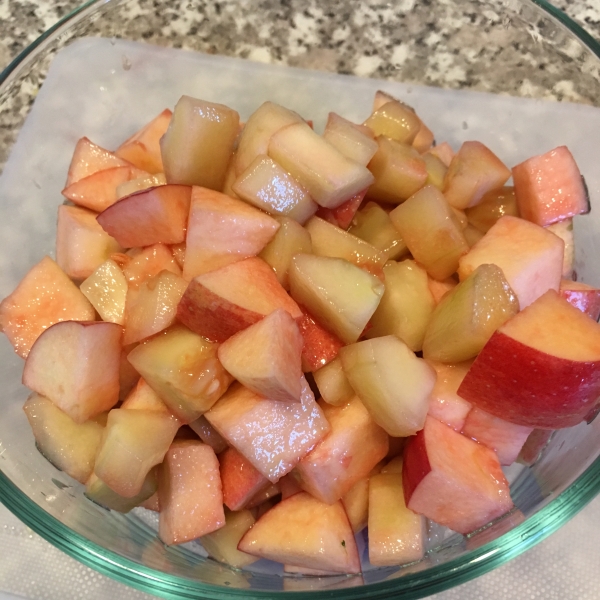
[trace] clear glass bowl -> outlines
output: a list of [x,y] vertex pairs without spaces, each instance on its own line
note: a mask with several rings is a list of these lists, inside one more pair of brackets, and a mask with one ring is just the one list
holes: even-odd
[[[600,46],[578,26],[544,1],[459,0],[440,2],[397,0],[385,3],[345,0],[259,0],[187,1],[159,2],[151,0],[92,0],[62,20],[31,45],[0,76],[0,164],[5,164],[56,52],[82,38],[102,36],[115,43],[120,38],[158,45],[301,68],[452,89],[464,89],[549,100],[536,105],[543,112],[556,101],[596,106],[600,100]],[[82,562],[131,586],[169,598],[271,598],[295,590],[300,598],[419,598],[472,579],[515,557],[557,529],[594,497],[600,488],[600,420],[558,432],[534,467],[511,470],[512,496],[524,520],[515,513],[471,537],[431,535],[430,550],[423,561],[401,568],[368,569],[361,577],[283,577],[264,568],[236,571],[203,557],[194,543],[166,549],[156,538],[153,522],[137,511],[127,516],[105,511],[84,498],[81,487],[52,467],[37,451],[21,407],[27,393],[20,383],[22,363],[4,339],[0,342],[0,376],[4,388],[2,417],[0,421],[0,500],[36,532]],[[55,214],[61,195],[48,194],[43,203],[4,201],[0,208],[3,251],[0,261],[0,297],[9,294],[26,271],[46,253],[53,253]],[[596,208],[576,226],[579,279],[600,286],[600,263],[587,258],[597,256],[594,239],[600,223]],[[284,103],[284,92],[273,87],[270,99]],[[586,142],[586,132],[572,138],[571,147]],[[593,206],[600,190],[591,188]],[[129,69],[126,55],[121,68]]]

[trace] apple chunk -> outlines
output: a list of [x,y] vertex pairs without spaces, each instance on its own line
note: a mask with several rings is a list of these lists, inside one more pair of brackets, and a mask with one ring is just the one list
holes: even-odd
[[219,457],[220,471],[223,493],[223,502],[231,511],[237,511],[246,507],[257,494],[270,485],[269,480],[263,475],[235,448],[229,446]]
[[458,390],[459,395],[491,414],[516,424],[536,428],[555,429],[577,425],[592,411],[600,396],[600,326],[551,289],[503,325],[491,338],[473,364]]
[[124,325],[125,306],[128,288],[128,283],[122,270],[114,260],[108,259],[99,266],[80,286],[81,291],[91,303],[104,321],[112,322]]
[[27,358],[23,373],[23,383],[31,389],[48,398],[76,422],[80,423],[111,408],[117,403],[119,396],[119,369],[121,349],[122,328],[115,323],[64,321],[49,328],[38,338]]
[[574,306],[589,316],[595,321],[598,321],[600,314],[600,289],[591,286],[583,283],[563,279],[560,285],[559,294]]

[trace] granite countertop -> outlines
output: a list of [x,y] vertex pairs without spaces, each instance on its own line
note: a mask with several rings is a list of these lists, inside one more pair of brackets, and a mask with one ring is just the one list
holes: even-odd
[[[600,498],[596,500],[570,523],[531,551],[481,578],[435,596],[436,600],[474,600],[494,597],[503,600],[520,600],[524,598],[551,600],[565,599],[590,600],[598,597],[600,578],[597,569],[597,538],[600,533]],[[74,600],[84,597],[93,600],[118,597],[129,600],[141,600],[150,597],[113,582],[68,558],[27,529],[0,505],[0,526],[13,537],[0,537],[0,600],[9,599],[2,592],[9,592],[37,600]],[[43,32],[80,4],[82,0],[0,0],[0,70],[4,67]],[[554,4],[595,37],[600,40],[600,0],[554,0]],[[359,75],[370,75],[377,69],[376,56],[355,45],[356,56],[347,58],[349,72]],[[177,11],[190,7],[194,1],[165,0],[164,20],[175,19]],[[290,64],[309,67],[308,60],[331,61],[331,55],[325,52],[302,59],[289,60]],[[451,86],[453,77],[461,77],[460,69],[452,69],[453,64],[445,64],[442,70]],[[294,6],[293,0],[261,0],[261,6],[276,5]],[[303,29],[310,31],[314,12],[302,14]],[[274,40],[271,47],[272,57],[280,58],[281,49]],[[586,101],[600,106],[600,95],[589,94]],[[35,573],[24,557],[35,555]],[[248,57],[257,60],[265,60],[259,52]],[[543,68],[536,83],[543,87]],[[481,47],[488,45],[488,38],[482,38]],[[431,0],[416,0],[426,6]],[[404,4],[414,4],[415,0],[403,0]],[[344,15],[335,15],[340,23]],[[565,547],[569,548],[567,561],[565,555]],[[435,83],[435,72],[429,78]],[[212,4],[211,0],[204,0],[204,4]],[[424,66],[415,63],[415,69]],[[0,130],[0,150],[2,142]]]

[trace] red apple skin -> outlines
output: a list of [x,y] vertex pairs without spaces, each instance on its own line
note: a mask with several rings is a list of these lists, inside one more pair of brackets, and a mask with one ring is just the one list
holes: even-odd
[[302,356],[303,372],[312,372],[324,366],[333,360],[337,356],[339,349],[345,345],[337,336],[333,334],[316,322],[304,308],[300,307],[303,313],[301,317],[297,319],[299,329],[304,341]]
[[600,314],[600,290],[588,285],[578,282],[571,281],[563,279],[560,285],[559,294],[575,307],[589,316],[595,321],[598,321]]
[[269,480],[265,477],[235,448],[230,447],[219,455],[220,471],[223,493],[223,502],[232,511],[241,510],[262,490],[270,485]]
[[[600,361],[588,362],[577,362],[553,356],[528,346],[497,330],[474,362],[458,390],[458,395],[471,403],[496,416],[516,424],[541,429],[556,429],[574,426],[583,420],[593,408],[600,396]],[[523,365],[534,367],[525,369]]]
[[362,203],[367,192],[367,188],[354,196],[339,206],[333,209],[322,207],[319,208],[317,212],[317,216],[345,230],[350,226],[355,215]]

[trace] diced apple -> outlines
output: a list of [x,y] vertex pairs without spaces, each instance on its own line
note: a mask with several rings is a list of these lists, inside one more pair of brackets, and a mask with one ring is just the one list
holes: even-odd
[[122,246],[127,248],[148,246],[156,243],[173,244],[184,242],[190,203],[191,187],[183,185],[164,185],[137,192],[120,200],[103,211],[97,218],[98,222],[104,230],[117,240]]
[[197,276],[190,283],[180,302],[177,315],[178,319],[196,333],[216,342],[222,342],[279,308],[286,309],[294,319],[299,318],[302,314],[296,302],[286,293],[270,266],[259,258],[252,257],[231,264],[214,271]]
[[268,487],[264,488],[254,495],[249,501],[247,505],[247,509],[256,509],[257,518],[277,503],[277,498],[281,493],[279,485],[279,482],[275,483],[270,483]]
[[231,157],[239,130],[239,113],[223,105],[192,98],[184,95],[177,101],[169,126],[160,143],[165,175],[168,183],[202,186],[214,190],[222,190],[227,167]]
[[278,222],[270,216],[238,199],[231,198],[219,192],[195,186],[192,191],[186,240],[186,250],[183,274],[188,281],[197,276],[226,266],[230,264],[258,254],[275,235],[280,226]]
[[140,377],[136,385],[128,395],[119,408],[135,410],[149,410],[159,412],[171,416],[171,412],[167,406],[153,389],[148,384],[144,379]]
[[128,345],[143,340],[169,327],[174,324],[179,302],[187,287],[187,282],[181,277],[165,269],[157,275],[145,281],[138,287],[130,289],[128,293],[125,314],[125,329],[123,339],[123,344]]
[[108,259],[99,266],[80,286],[80,290],[96,310],[103,321],[124,324],[124,314],[128,285],[123,271],[114,260]]
[[428,176],[426,183],[433,185],[442,191],[444,185],[444,181],[447,170],[446,166],[441,159],[434,155],[429,153],[423,154]]
[[133,349],[128,356],[129,361],[177,417],[184,423],[190,423],[211,408],[233,380],[217,360],[217,346],[182,326],[176,326]]
[[332,361],[313,372],[314,379],[323,400],[327,403],[333,406],[337,406],[345,404],[351,400],[355,394],[344,372],[340,358],[336,357]]
[[306,123],[295,123],[279,130],[271,137],[267,154],[292,175],[308,192],[319,205],[329,208],[335,208],[373,183],[373,177],[367,168],[349,159],[312,130]]
[[426,539],[425,530],[425,521],[422,515],[415,513],[406,506],[401,472],[386,472],[373,475],[369,482],[368,516],[369,540],[369,562],[375,566],[388,566],[399,565],[417,561],[424,557]]
[[526,440],[532,432],[533,428],[512,423],[491,414],[477,407],[473,407],[469,412],[465,421],[462,431],[464,435],[495,451],[501,465],[511,465],[517,458]]
[[478,203],[487,192],[503,186],[511,175],[510,171],[494,153],[481,142],[473,141],[466,141],[461,147],[452,160],[446,174],[443,191],[448,203],[456,208],[463,209]]
[[477,357],[458,390],[459,395],[486,411],[510,422],[534,428],[555,429],[577,425],[597,405],[600,394],[600,326],[551,289],[499,328]]
[[301,317],[297,319],[298,327],[303,338],[302,361],[302,370],[305,372],[314,372],[335,359],[340,349],[344,344],[338,337],[323,327],[308,314],[304,308],[303,313]]
[[307,191],[277,163],[269,157],[264,155],[258,155],[246,170],[239,175],[232,185],[232,189],[237,196],[256,207],[274,216],[286,216],[302,224],[317,211],[318,206],[312,199]]
[[348,158],[364,166],[366,166],[374,155],[378,147],[372,130],[368,126],[355,124],[334,113],[329,113],[328,118],[323,135],[324,139]]
[[288,274],[291,261],[294,255],[300,253],[312,254],[312,245],[310,234],[296,221],[287,217],[277,217],[276,220],[280,223],[280,227],[277,231],[275,235],[258,256],[271,266],[275,273],[279,282],[286,290],[289,289],[289,278]]
[[84,484],[93,470],[96,454],[100,444],[104,428],[100,420],[92,419],[82,423],[77,423],[48,399],[43,396],[34,393],[28,398],[23,407],[34,436],[37,448],[44,457],[58,469],[80,482]]
[[453,158],[455,154],[452,148],[447,142],[442,142],[444,143],[436,144],[427,151],[434,156],[435,156],[441,160],[446,167],[449,167]]
[[423,427],[427,413],[430,395],[436,379],[435,370],[422,359],[417,357],[404,343],[394,336],[386,336],[353,344],[340,349],[340,355],[345,373],[353,388],[375,421],[392,436],[401,437],[413,435]]
[[165,109],[148,123],[119,146],[115,152],[115,155],[128,161],[137,167],[153,174],[163,172],[163,167],[160,144],[160,140],[167,130],[171,120],[172,112],[170,109]]
[[230,447],[219,456],[220,472],[223,494],[223,502],[230,510],[235,511],[245,508],[252,499],[262,490],[270,485],[269,480],[263,475],[235,448]]
[[412,260],[405,260],[401,262],[388,261],[383,268],[385,280],[385,291],[377,309],[371,319],[371,327],[365,336],[371,338],[389,335],[394,335],[407,344],[412,351],[416,352],[421,350],[425,333],[435,307],[435,303],[428,284],[428,277],[426,271]]
[[56,261],[69,277],[76,279],[84,279],[88,277],[106,260],[113,254],[122,250],[118,242],[101,228],[96,219],[96,213],[78,207],[62,205],[58,209],[58,221],[56,239]]
[[93,306],[57,264],[47,256],[28,271],[14,291],[0,303],[0,327],[20,357],[26,358],[34,342],[42,332],[52,325],[65,320],[88,321],[94,320],[95,314]]
[[547,226],[545,229],[551,232],[563,240],[564,244],[562,278],[572,279],[573,278],[575,255],[575,239],[573,225],[573,221],[571,218],[559,221]]
[[385,288],[378,278],[344,259],[300,254],[293,257],[290,272],[290,292],[292,297],[306,308],[321,323],[346,343],[352,343],[358,339],[377,307]]
[[299,402],[302,389],[301,380],[302,376],[301,361],[303,338],[295,321],[288,312],[281,308],[274,311],[256,323],[237,333],[221,344],[218,350],[218,358],[227,371],[244,386],[253,391],[272,400],[287,402]]
[[117,186],[116,191],[117,199],[121,199],[136,192],[143,191],[155,187],[162,186],[167,184],[164,173],[156,173],[158,174],[151,175],[147,174],[125,182]]
[[473,358],[477,355],[497,329],[519,311],[519,302],[514,292],[510,287],[500,268],[493,264],[481,264],[469,277],[460,283],[442,299],[433,312],[426,329],[422,348],[424,358],[447,363],[456,363]]
[[283,500],[297,493],[304,492],[300,486],[297,481],[293,476],[291,472],[280,479],[278,482],[279,487],[281,491],[282,499]]
[[205,416],[209,422],[225,439],[251,462],[255,468],[271,481],[275,482],[291,470],[327,433],[330,427],[320,407],[315,403],[312,391],[304,378],[302,399],[301,403],[284,403],[266,399],[236,383]]
[[485,234],[479,230],[469,223],[463,230],[463,234],[468,245],[471,249]]
[[519,217],[519,213],[514,188],[513,186],[506,186],[487,192],[478,204],[464,210],[470,223],[485,234],[501,217],[508,215],[508,216]]
[[314,449],[301,460],[292,472],[299,482],[302,488],[316,498],[328,504],[332,504],[343,497],[357,481],[368,475],[378,462],[385,457],[388,451],[388,434],[375,423],[359,399],[355,397],[347,405],[331,406],[324,402],[319,403],[331,427],[329,434],[316,445]]
[[448,364],[432,361],[427,362],[435,369],[437,376],[436,381],[430,396],[428,414],[457,431],[461,433],[467,415],[471,409],[471,404],[457,394],[457,391],[473,361],[469,361],[455,364]]
[[77,423],[83,423],[88,419],[110,409],[117,403],[119,395],[119,367],[121,348],[122,328],[115,323],[64,321],[51,326],[39,336],[28,355],[23,372],[23,384],[51,400],[55,405],[66,413]]
[[460,257],[468,252],[469,248],[455,214],[442,193],[434,186],[428,184],[391,212],[389,216],[416,261],[420,263],[434,279],[442,280],[453,274],[457,269]]
[[372,113],[370,117],[363,123],[372,130],[375,136],[384,136],[406,144],[412,144],[421,127],[421,121],[414,111],[409,107],[400,101],[393,99],[383,105]]
[[428,279],[428,286],[433,297],[436,305],[441,301],[443,297],[453,289],[458,283],[456,279],[452,276],[440,281],[439,281],[430,277]]
[[145,478],[139,493],[132,497],[128,498],[120,495],[113,490],[94,473],[92,473],[86,482],[85,496],[97,504],[107,509],[116,511],[122,513],[126,513],[130,511],[134,508],[141,505],[154,495],[157,490],[157,468],[153,467],[148,473]]
[[196,441],[182,440],[173,443],[166,454],[159,480],[159,499],[161,510],[159,517],[159,538],[166,544],[180,544],[214,532],[225,525],[225,519],[221,481],[219,475],[219,463],[211,446]]
[[514,167],[512,171],[516,198],[521,216],[526,219],[539,225],[544,226],[590,211],[590,203],[585,183],[573,156],[566,146],[560,146],[544,154],[530,158]]
[[353,533],[341,501],[329,506],[313,498],[308,493],[300,493],[292,496],[277,505],[259,519],[240,541],[237,549],[262,558],[274,560],[295,566],[331,571],[339,573],[360,573],[360,562]]
[[[135,255],[124,264],[123,271],[130,287],[136,287],[165,270],[169,271],[179,276],[183,275],[181,269],[175,260],[172,253],[168,247],[162,244],[155,244],[145,248]],[[117,259],[114,255],[112,259]]]
[[331,208],[320,207],[316,213],[317,216],[342,229],[347,230],[353,220],[355,215],[362,203],[367,192],[367,188],[335,208],[331,209]]
[[125,400],[129,393],[131,392],[138,382],[140,378],[139,374],[127,359],[128,354],[137,344],[122,348],[121,351],[119,361],[119,400],[121,401]]
[[518,462],[527,466],[531,466],[536,463],[549,443],[554,434],[554,430],[540,429],[534,429],[529,435],[522,448],[517,459]]
[[589,316],[595,321],[598,321],[600,314],[600,289],[593,287],[581,282],[577,282],[565,279],[561,279],[559,294],[571,304]]
[[513,507],[508,484],[495,453],[488,448],[469,439],[432,417],[428,417],[424,428],[410,440],[405,450],[403,473],[403,485],[406,504],[409,509],[459,533],[468,534],[484,526],[507,512]]
[[459,262],[458,274],[461,281],[465,280],[480,264],[494,264],[501,268],[508,283],[517,296],[521,311],[550,289],[558,290],[562,274],[564,242],[559,238],[541,227],[517,217],[506,216],[499,219],[486,234]]
[[228,446],[227,442],[224,439],[212,426],[204,416],[200,416],[199,418],[189,423],[189,427],[198,435],[202,441],[212,447],[216,454],[223,452]]
[[367,198],[380,202],[399,204],[414,194],[426,184],[428,176],[425,162],[421,156],[412,146],[395,141],[380,135],[377,139],[378,149],[368,166],[374,177],[374,182],[370,187],[367,193]]
[[351,525],[352,529],[355,534],[361,531],[367,526],[368,520],[369,492],[369,483],[370,477],[381,471],[381,464],[378,464],[367,476],[357,481],[347,493],[342,498],[343,505]]
[[170,415],[152,410],[135,409],[135,410],[119,408],[110,411],[102,442],[95,462],[94,473],[116,493],[127,498],[132,498],[140,493],[150,469],[161,463],[179,427],[179,422]]

